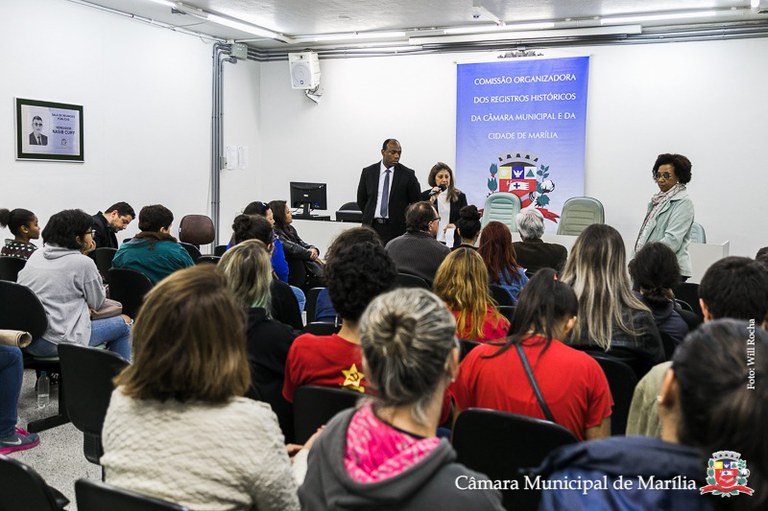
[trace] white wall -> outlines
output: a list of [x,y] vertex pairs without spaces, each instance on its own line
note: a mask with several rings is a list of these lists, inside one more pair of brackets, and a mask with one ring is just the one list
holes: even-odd
[[[627,239],[635,239],[648,201],[656,188],[650,177],[652,164],[660,152],[677,152],[687,155],[694,164],[690,191],[696,206],[696,220],[706,227],[709,242],[731,241],[731,254],[754,256],[758,248],[768,244],[765,222],[768,208],[764,195],[768,189],[768,153],[765,149],[768,105],[759,95],[768,81],[768,67],[763,64],[768,51],[768,39],[592,47],[543,52],[548,56],[587,54],[592,55],[587,127],[586,194],[599,198],[605,206],[607,222],[618,228]],[[290,88],[287,62],[263,63],[261,73],[261,115],[264,179],[259,196],[287,198],[289,180],[328,182],[331,213],[341,204],[354,199],[361,168],[378,160],[381,141],[388,137],[398,137],[403,147],[402,162],[415,169],[424,188],[429,168],[439,159],[452,165],[455,160],[455,62],[482,57],[464,54],[337,60],[321,60],[324,95],[318,106]],[[456,169],[457,183],[461,186],[461,169]]]
[[[61,0],[0,2],[0,58],[3,68],[0,84],[0,207],[23,207],[35,212],[43,225],[50,215],[62,209],[78,207],[92,214],[120,200],[128,201],[137,209],[149,203],[163,203],[173,211],[177,220],[187,213],[207,212],[210,157],[211,67],[211,45],[197,39]],[[15,126],[14,97],[53,101],[83,105],[85,163],[15,161]],[[138,231],[135,221],[121,236],[129,236]],[[11,236],[6,228],[0,232],[1,237]]]

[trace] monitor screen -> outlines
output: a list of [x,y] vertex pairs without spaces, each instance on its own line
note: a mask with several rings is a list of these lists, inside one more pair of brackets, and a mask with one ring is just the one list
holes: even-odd
[[327,210],[327,195],[326,191],[327,183],[290,182],[290,201],[293,208],[303,207],[304,211],[303,214],[308,214],[310,210]]

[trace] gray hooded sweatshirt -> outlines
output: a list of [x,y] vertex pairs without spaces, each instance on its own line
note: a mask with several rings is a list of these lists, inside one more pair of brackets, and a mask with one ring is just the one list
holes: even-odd
[[77,250],[47,244],[43,248],[34,252],[18,275],[18,283],[30,288],[42,303],[48,320],[47,330],[43,336],[45,340],[55,344],[64,342],[75,343],[87,346],[91,336],[91,324],[89,308],[100,309],[105,301],[105,292],[101,277],[93,260]]
[[503,511],[500,492],[493,490],[462,490],[457,487],[457,478],[487,479],[484,475],[475,472],[456,462],[456,453],[447,441],[442,441],[426,458],[403,472],[388,479],[373,483],[358,483],[348,475],[344,462],[347,430],[355,409],[340,412],[330,421],[309,452],[307,473],[299,492],[302,511],[358,511],[365,510],[388,511],[447,511],[486,510]]

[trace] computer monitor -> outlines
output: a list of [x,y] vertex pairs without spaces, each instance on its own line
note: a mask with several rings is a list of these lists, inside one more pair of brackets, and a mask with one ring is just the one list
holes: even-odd
[[294,216],[298,218],[305,217],[310,217],[310,211],[316,209],[323,210],[327,210],[327,183],[290,182],[290,201],[293,208],[303,207],[302,212]]

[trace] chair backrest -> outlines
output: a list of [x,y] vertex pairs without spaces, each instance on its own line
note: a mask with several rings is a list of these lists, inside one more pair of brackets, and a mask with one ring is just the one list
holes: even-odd
[[212,255],[202,255],[196,259],[195,263],[198,264],[212,264],[217,265],[221,258],[220,256]]
[[603,370],[609,385],[614,402],[611,418],[611,435],[624,435],[626,430],[627,419],[634,391],[638,381],[634,371],[629,365],[606,354],[596,353],[593,352],[589,354],[596,360]]
[[498,221],[508,226],[512,232],[516,232],[515,216],[521,211],[521,203],[519,197],[513,193],[505,192],[496,192],[488,196],[485,202],[483,214],[481,221],[481,227],[485,227],[490,221]]
[[501,314],[511,322],[515,312],[516,306],[502,305],[498,305],[496,308]]
[[186,242],[178,242],[188,253],[192,259],[195,263],[201,256],[201,253],[199,249],[196,245]]
[[143,301],[144,296],[152,287],[152,283],[147,276],[138,271],[122,268],[111,268],[107,273],[107,281],[109,285],[110,293],[111,298],[120,302],[123,306],[123,313],[134,319],[137,315]]
[[0,510],[5,511],[58,511],[60,508],[56,501],[55,493],[45,482],[41,476],[31,468],[18,460],[0,454]]
[[336,326],[334,323],[316,322],[307,323],[301,331],[305,333],[309,333],[322,336],[329,335],[336,333],[341,329],[341,325]]
[[431,286],[422,278],[417,276],[404,273],[398,273],[396,278],[395,287],[406,288],[423,288],[431,291]]
[[687,303],[691,308],[693,313],[703,320],[703,313],[700,306],[698,292],[699,284],[695,283],[684,282],[677,285],[673,290],[675,297]]
[[225,244],[223,245],[215,245],[213,255],[219,256],[223,256],[227,249],[227,245]]
[[44,334],[47,328],[47,317],[42,304],[33,291],[23,285],[7,281],[0,281],[0,325],[0,329],[20,330],[29,332],[33,339],[38,339]]
[[117,249],[110,247],[100,247],[89,254],[96,264],[97,268],[102,275],[105,276],[107,272],[112,266],[112,262],[117,250]]
[[356,202],[347,202],[340,207],[336,212],[336,221],[347,222],[354,222],[358,223],[362,221],[362,212]]
[[0,256],[0,280],[15,282],[17,281],[18,274],[24,267],[26,263],[26,260],[20,258],[8,256]]
[[315,321],[316,313],[316,308],[318,297],[321,291],[327,288],[324,287],[313,287],[307,292],[305,309],[306,311],[306,322],[311,323]]
[[601,202],[594,197],[574,197],[567,199],[563,206],[557,232],[558,235],[570,235],[577,236],[588,226],[595,223],[602,224],[605,220],[604,208]]
[[215,228],[212,219],[205,215],[194,214],[184,216],[179,223],[179,240],[197,246],[212,243],[215,238]]
[[339,412],[346,409],[355,407],[358,400],[363,394],[355,391],[330,387],[312,386],[302,386],[297,389],[294,396],[293,408],[296,443],[303,444],[321,426],[325,424]]
[[114,388],[112,380],[129,364],[115,354],[104,350],[72,344],[60,344],[58,349],[62,376],[66,382],[68,397],[66,404],[67,412],[74,426],[84,433],[84,450],[86,458],[93,463],[98,464],[103,451],[101,436],[104,420]]
[[507,306],[514,306],[515,302],[511,295],[509,291],[501,286],[494,284],[489,284],[489,290],[492,297],[498,305]]
[[691,228],[691,243],[707,244],[706,233],[704,228],[701,224],[694,222]]
[[466,339],[459,339],[459,350],[460,348],[459,360],[462,361],[474,348],[478,347],[482,343]]
[[113,486],[100,481],[81,479],[75,482],[75,489],[78,511],[102,511],[106,509],[110,511],[188,511],[187,507]]
[[517,480],[520,489],[503,491],[503,504],[506,509],[536,509],[541,495],[534,490],[525,490],[525,481],[521,470],[538,466],[550,452],[561,446],[578,442],[573,434],[563,427],[551,422],[495,410],[470,408],[460,413],[454,425],[452,440],[452,444],[457,453],[457,461],[471,469],[487,475],[490,480]]

